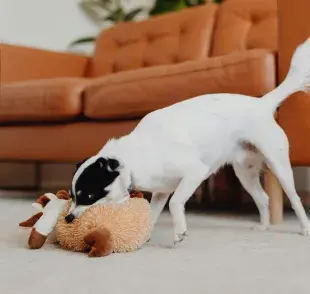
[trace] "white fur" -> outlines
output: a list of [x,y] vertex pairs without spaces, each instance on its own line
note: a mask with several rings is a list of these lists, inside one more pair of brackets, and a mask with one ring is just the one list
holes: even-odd
[[[132,181],[135,189],[152,192],[153,222],[157,221],[159,215],[168,199],[169,194],[174,192],[169,204],[174,224],[175,242],[180,242],[187,234],[184,206],[187,201],[201,183],[225,164],[232,164],[237,176],[246,190],[250,193],[258,207],[261,219],[261,228],[269,227],[268,198],[260,184],[259,175],[263,161],[267,163],[270,168],[279,179],[300,221],[303,234],[309,234],[310,230],[309,222],[303,207],[295,190],[293,176],[290,164],[288,152],[289,145],[286,135],[274,119],[274,112],[281,102],[294,92],[307,89],[310,84],[310,38],[295,51],[291,69],[285,81],[277,88],[261,99],[235,94],[215,94],[199,96],[153,112],[144,117],[132,133],[121,138],[109,141],[96,156],[85,162],[86,166],[100,156],[117,158],[122,164],[120,171],[120,177],[109,187],[110,193],[102,202],[119,202],[121,197],[128,197],[127,189]],[[248,142],[254,145],[260,152],[256,153],[244,149],[243,142]],[[74,176],[73,187],[76,180],[79,176]]]

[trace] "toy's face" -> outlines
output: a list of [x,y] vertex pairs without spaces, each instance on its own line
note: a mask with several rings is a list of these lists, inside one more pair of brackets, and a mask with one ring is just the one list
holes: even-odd
[[73,201],[68,215],[66,218],[67,222],[72,222],[74,218],[79,216],[87,208],[94,204],[117,203],[128,196],[128,190],[123,180],[122,173],[124,170],[120,165],[119,161],[115,159],[99,158],[90,158],[77,165],[77,169],[73,178],[71,196]]

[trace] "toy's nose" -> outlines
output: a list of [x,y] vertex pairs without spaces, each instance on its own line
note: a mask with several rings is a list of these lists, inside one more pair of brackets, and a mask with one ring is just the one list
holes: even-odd
[[67,223],[71,223],[74,219],[75,218],[73,214],[72,213],[68,214],[65,218],[65,219]]

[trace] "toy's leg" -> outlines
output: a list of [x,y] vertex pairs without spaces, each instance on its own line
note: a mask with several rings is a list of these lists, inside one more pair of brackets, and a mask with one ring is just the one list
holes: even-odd
[[181,180],[171,199],[169,203],[169,208],[172,215],[174,226],[174,244],[181,242],[187,235],[187,229],[185,216],[184,209],[185,204],[188,200],[194,193],[201,183],[210,176],[210,169],[201,162],[199,162],[190,168],[189,167],[186,173]]
[[113,238],[109,230],[105,228],[97,228],[85,236],[84,239],[85,243],[89,245],[90,247],[90,251],[88,255],[90,257],[97,257],[106,256],[112,253],[113,251]]
[[245,189],[252,197],[258,209],[260,216],[260,225],[253,228],[259,230],[264,230],[268,229],[270,224],[269,215],[269,199],[261,185],[259,176],[263,161],[259,160],[252,163],[248,163],[248,165],[235,163],[233,165],[234,170],[236,175],[240,181],[240,182]]
[[34,228],[33,228],[30,235],[28,240],[28,244],[30,249],[38,249],[42,247],[44,245],[46,241],[48,236],[40,233]]
[[151,202],[151,207],[152,221],[153,227],[157,222],[159,217],[167,202],[169,198],[170,194],[162,193],[153,193],[152,195]]
[[19,226],[24,227],[30,227],[34,226],[39,219],[40,219],[43,214],[43,212],[40,212],[36,214],[31,217],[27,220],[20,223]]
[[43,214],[40,218],[35,224],[28,240],[28,244],[31,249],[37,249],[42,247],[50,233],[52,233],[56,225],[59,216],[67,204],[67,200],[63,200],[56,198],[50,200],[45,206]]

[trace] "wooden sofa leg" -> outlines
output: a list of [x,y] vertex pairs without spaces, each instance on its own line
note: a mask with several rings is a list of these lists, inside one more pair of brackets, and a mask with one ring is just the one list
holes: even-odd
[[264,177],[264,187],[266,192],[269,196],[270,216],[271,224],[278,224],[282,223],[283,219],[283,212],[284,208],[283,203],[283,191],[281,186],[278,180],[272,173],[269,169],[265,172]]

